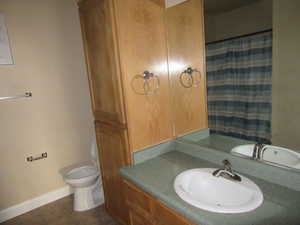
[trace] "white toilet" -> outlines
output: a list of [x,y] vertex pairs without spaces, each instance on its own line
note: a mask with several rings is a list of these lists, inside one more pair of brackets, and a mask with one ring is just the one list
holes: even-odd
[[74,192],[74,211],[85,211],[96,207],[104,203],[104,199],[100,174],[98,156],[96,144],[94,141],[91,151],[92,158],[92,162],[83,164],[77,167],[71,166],[72,169],[66,169],[62,172],[63,174],[64,181],[72,187]]

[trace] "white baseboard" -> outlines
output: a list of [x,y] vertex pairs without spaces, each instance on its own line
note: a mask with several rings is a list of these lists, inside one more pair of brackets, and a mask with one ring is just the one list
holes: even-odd
[[36,198],[26,201],[22,203],[0,211],[0,223],[6,221],[15,217],[23,214],[47,204],[72,194],[73,193],[70,187],[68,186],[67,186],[52,192],[50,192]]

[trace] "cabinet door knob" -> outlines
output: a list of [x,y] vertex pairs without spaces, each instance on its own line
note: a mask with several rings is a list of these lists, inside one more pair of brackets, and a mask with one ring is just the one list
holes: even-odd
[[[134,76],[131,82],[131,85],[134,92],[139,95],[145,95],[156,94],[160,88],[160,81],[159,76],[156,75],[148,71],[144,71],[142,75],[138,75]],[[137,81],[140,80],[143,82],[142,85],[138,84]],[[137,88],[137,86],[142,86],[139,91]]]
[[[180,82],[183,87],[186,88],[198,87],[201,82],[201,72],[196,68],[189,67],[181,73],[179,79]],[[197,79],[197,74],[199,78]]]

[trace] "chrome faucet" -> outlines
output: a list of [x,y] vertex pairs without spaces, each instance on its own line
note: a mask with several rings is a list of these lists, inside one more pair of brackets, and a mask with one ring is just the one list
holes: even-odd
[[225,159],[225,160],[221,162],[224,164],[224,168],[223,169],[219,169],[213,172],[213,176],[218,177],[222,177],[229,180],[239,182],[241,182],[241,177],[233,172],[231,162],[230,164],[229,160]]
[[254,145],[254,147],[252,157],[253,159],[260,160],[262,156],[262,154],[265,148],[265,145],[260,143],[258,143]]

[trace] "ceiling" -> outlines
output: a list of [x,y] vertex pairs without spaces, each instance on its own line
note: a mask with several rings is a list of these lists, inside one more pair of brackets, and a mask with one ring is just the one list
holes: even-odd
[[205,12],[208,13],[221,13],[233,10],[238,8],[256,3],[262,0],[204,0],[205,4]]

